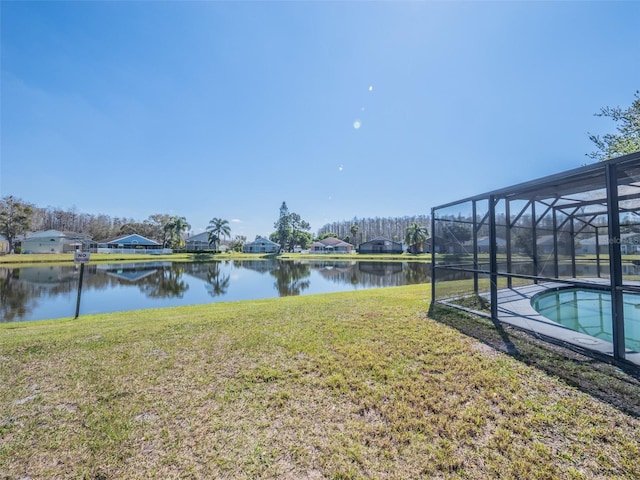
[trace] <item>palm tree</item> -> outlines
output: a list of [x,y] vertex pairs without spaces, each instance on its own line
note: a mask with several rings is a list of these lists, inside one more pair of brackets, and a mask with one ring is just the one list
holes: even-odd
[[213,245],[214,250],[217,250],[218,245],[222,237],[229,237],[231,229],[230,231],[229,221],[217,218],[213,218],[209,223],[207,229],[209,232],[209,245]]
[[350,230],[352,237],[354,245],[357,247],[356,241],[357,243],[356,237],[357,233],[359,230],[359,226],[356,224],[352,224],[350,228]]
[[169,218],[168,222],[164,225],[165,236],[171,248],[183,248],[185,243],[182,233],[191,228],[190,224],[187,222],[185,217],[180,217],[174,216]]
[[417,223],[413,223],[406,229],[405,240],[408,246],[415,245],[414,253],[422,253],[424,244],[428,239],[428,232],[427,228]]

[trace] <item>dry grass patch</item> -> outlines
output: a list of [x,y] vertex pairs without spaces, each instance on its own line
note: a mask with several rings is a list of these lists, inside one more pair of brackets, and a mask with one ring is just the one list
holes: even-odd
[[507,355],[489,350],[456,330],[426,318],[428,285],[102,315],[80,319],[0,326],[0,381],[6,388],[0,402],[0,478],[128,478],[312,478],[640,478],[640,421]]

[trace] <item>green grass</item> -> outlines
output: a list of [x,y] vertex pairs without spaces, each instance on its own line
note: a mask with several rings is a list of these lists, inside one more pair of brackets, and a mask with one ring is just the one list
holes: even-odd
[[[342,261],[412,261],[431,262],[431,254],[364,255],[354,254],[310,254],[288,253],[280,255],[266,254],[250,254],[234,252],[227,253],[177,253],[160,255],[144,254],[112,254],[92,253],[90,257],[90,263],[99,263],[157,261],[194,262],[220,260],[250,260],[274,258],[286,260]],[[16,254],[0,256],[0,267],[15,268],[25,265],[34,264],[60,264],[73,263],[75,256],[71,253],[63,254]]]
[[[249,259],[264,258],[264,255],[255,255],[236,253],[213,254],[205,253],[200,254],[196,253],[179,253],[158,255],[152,254],[115,254],[93,253],[90,256],[90,263],[136,262],[147,261],[173,261],[180,262],[221,260],[228,259]],[[32,264],[57,264],[74,263],[74,253],[65,253],[63,254],[17,254],[0,256],[0,266],[15,267]]]
[[[438,313],[439,322],[429,318],[429,285],[403,287],[87,316],[83,318],[0,325],[0,478],[62,479],[234,478],[352,478],[579,479],[640,477],[640,421],[633,413],[617,407],[615,401],[590,393],[589,386],[618,387],[626,403],[640,402],[638,379],[606,365],[597,368],[531,342],[490,324],[447,311]],[[492,340],[504,343],[507,335],[513,347],[511,356],[489,346]],[[567,370],[583,382],[568,381],[558,373]],[[528,361],[540,355],[538,364]]]

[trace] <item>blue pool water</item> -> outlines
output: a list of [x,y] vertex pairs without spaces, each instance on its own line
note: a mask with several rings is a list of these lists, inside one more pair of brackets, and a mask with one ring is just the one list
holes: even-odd
[[[535,310],[545,317],[568,328],[594,337],[607,342],[612,342],[612,330],[611,297],[608,292],[576,288],[569,288],[541,293],[532,299],[532,305]],[[635,351],[640,351],[640,294],[624,293],[623,297],[625,325],[625,348]]]

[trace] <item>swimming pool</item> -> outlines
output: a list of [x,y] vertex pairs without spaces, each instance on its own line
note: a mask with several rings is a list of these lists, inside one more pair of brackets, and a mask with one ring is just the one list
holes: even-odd
[[[611,297],[609,292],[579,288],[568,288],[564,289],[547,291],[534,296],[531,301],[532,307],[543,316],[565,327],[591,336],[607,342],[612,342],[612,330]],[[640,352],[640,294],[624,293],[623,297],[625,326],[625,345],[627,349]]]

